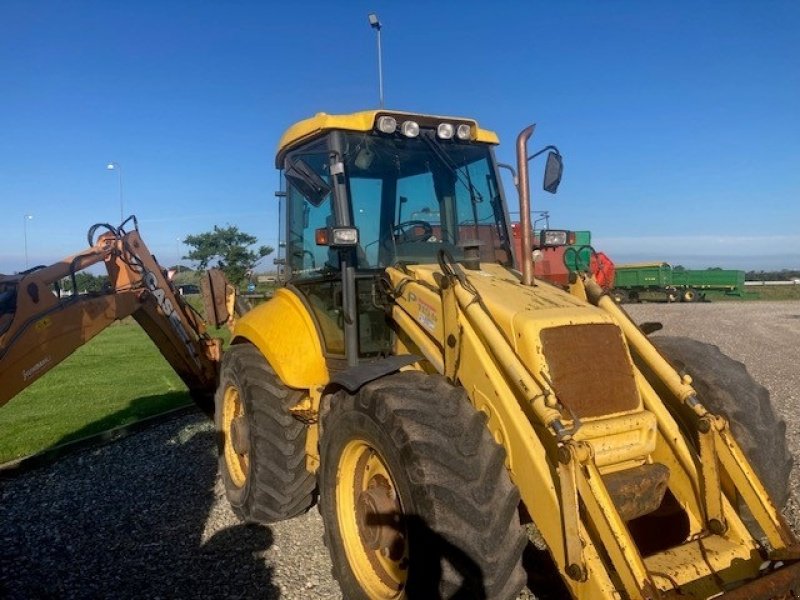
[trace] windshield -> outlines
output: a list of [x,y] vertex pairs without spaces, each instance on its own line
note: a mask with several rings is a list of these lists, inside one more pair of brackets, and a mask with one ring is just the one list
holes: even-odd
[[439,140],[423,130],[419,138],[391,137],[369,134],[348,134],[345,160],[354,224],[358,227],[361,244],[359,266],[381,268],[400,262],[435,262],[439,248],[446,248],[456,259],[462,254],[464,243],[479,242],[482,261],[511,263],[506,240],[505,219],[490,150],[488,146]]
[[[339,268],[337,254],[328,247],[313,245],[313,229],[349,221],[359,229],[359,242],[356,252],[359,269],[379,269],[402,262],[411,263],[435,263],[440,249],[445,248],[457,259],[462,255],[464,244],[478,244],[482,261],[511,265],[501,193],[497,181],[490,147],[482,144],[438,140],[430,131],[422,131],[417,138],[366,133],[345,133],[339,138],[351,214],[345,219],[336,214],[330,193],[323,197],[311,197],[304,185],[288,182],[288,195],[295,200],[295,217],[289,216],[288,262],[295,276],[314,276]],[[304,148],[302,169],[309,167],[324,181],[331,183],[329,153]]]

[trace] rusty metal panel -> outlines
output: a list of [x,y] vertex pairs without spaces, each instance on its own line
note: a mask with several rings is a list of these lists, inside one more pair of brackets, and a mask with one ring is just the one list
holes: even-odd
[[201,288],[206,318],[218,327],[225,324],[230,316],[226,304],[226,279],[223,272],[217,269],[209,269],[205,273],[201,280]]
[[626,521],[651,513],[659,507],[663,499],[667,486],[669,475],[669,469],[663,464],[647,464],[617,472],[603,475],[603,480],[614,503],[622,519]]
[[561,326],[543,329],[540,338],[554,389],[561,402],[579,418],[587,418],[636,409],[641,405],[631,364],[619,329],[616,325],[598,323]]
[[769,574],[763,576],[721,596],[725,600],[787,600],[800,598],[800,562],[783,567]]

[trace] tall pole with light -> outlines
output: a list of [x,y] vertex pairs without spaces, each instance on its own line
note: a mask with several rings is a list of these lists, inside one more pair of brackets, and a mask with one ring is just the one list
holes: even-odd
[[29,267],[28,255],[27,238],[27,222],[33,219],[33,216],[29,214],[25,214],[23,217],[24,237],[24,242],[25,264],[26,271]]
[[374,13],[369,13],[368,17],[370,26],[376,31],[377,35],[378,74],[379,84],[379,96],[380,108],[384,108],[384,97],[383,82],[382,61],[381,31],[382,27],[377,15]]
[[118,172],[119,191],[120,213],[120,223],[122,223],[124,219],[123,200],[123,194],[122,171],[121,166],[116,162],[111,161],[106,165],[107,170],[114,170]]

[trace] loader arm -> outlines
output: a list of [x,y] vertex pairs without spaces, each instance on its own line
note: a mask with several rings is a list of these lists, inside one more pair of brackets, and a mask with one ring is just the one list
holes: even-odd
[[[96,225],[89,230],[89,249],[48,266],[38,267],[10,276],[0,275],[0,407],[114,322],[132,316],[153,341],[161,353],[187,386],[194,400],[207,412],[213,410],[213,397],[221,352],[221,341],[207,335],[205,322],[177,293],[139,235],[133,216],[134,229],[130,231],[108,225]],[[101,262],[106,266],[110,284],[107,289],[97,293],[79,294],[75,284],[75,274]],[[58,283],[65,278],[72,278],[72,294],[62,298]],[[94,241],[93,236],[101,228],[107,230]]]
[[[655,598],[681,594],[698,599],[713,596],[750,582],[746,590],[760,593],[779,580],[767,576],[784,565],[790,565],[800,556],[796,540],[729,431],[728,422],[703,408],[688,381],[680,378],[591,278],[577,296],[540,282],[536,288],[520,285],[516,278],[497,265],[482,265],[480,270],[465,269],[451,261],[440,261],[440,267],[420,265],[388,270],[394,293],[393,317],[400,330],[399,339],[405,350],[425,357],[431,367],[466,390],[475,408],[487,414],[487,427],[507,451],[507,466],[529,513],[575,598],[612,598],[621,591],[629,598]],[[761,546],[757,535],[747,530],[721,486],[723,471],[769,541],[769,549]],[[694,451],[680,434],[668,407],[682,403],[692,406],[700,448]],[[683,529],[669,542],[663,529]],[[793,567],[791,587],[797,585],[797,570]],[[659,398],[653,388],[669,388]]]

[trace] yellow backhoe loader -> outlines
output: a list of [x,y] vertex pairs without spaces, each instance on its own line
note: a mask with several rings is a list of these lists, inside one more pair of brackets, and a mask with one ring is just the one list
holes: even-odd
[[[271,522],[299,515],[318,502],[335,575],[346,598],[515,598],[527,580],[521,557],[531,535],[540,536],[571,595],[576,598],[784,598],[798,592],[798,541],[781,516],[792,459],[786,449],[783,422],[776,417],[765,390],[753,382],[742,366],[707,345],[673,337],[655,344],[587,274],[575,273],[564,288],[533,279],[527,143],[534,127],[526,128],[517,139],[517,166],[522,228],[522,256],[513,257],[507,208],[493,150],[499,139],[474,120],[381,110],[344,115],[318,114],[287,129],[275,157],[286,187],[278,192],[282,206],[284,286],[267,302],[236,320],[230,349],[224,354],[215,401],[222,473],[231,507],[247,521]],[[563,171],[560,154],[553,148],[546,161],[544,188],[554,193]]]
[[[709,345],[682,338],[646,337],[655,325],[637,326],[587,273],[574,273],[566,287],[533,279],[528,166],[530,127],[516,141],[522,233],[521,256],[513,255],[507,210],[493,149],[498,137],[472,120],[378,110],[340,116],[321,114],[290,127],[280,142],[276,162],[287,185],[282,191],[284,285],[269,302],[243,314],[222,274],[213,271],[203,281],[208,319],[233,326],[232,344],[220,361],[220,342],[207,335],[204,322],[180,296],[142,240],[133,217],[118,227],[101,224],[89,230],[89,249],[55,264],[0,278],[0,406],[113,321],[131,315],[141,324],[205,410],[216,413],[222,474],[231,507],[246,521],[271,522],[296,516],[319,503],[335,575],[346,598],[515,598],[528,577],[521,558],[531,539],[545,545],[569,593],[576,598],[794,598],[800,596],[798,540],[778,512],[786,501],[792,460],[786,448],[785,426],[771,407],[768,393],[737,363]],[[109,272],[109,288],[95,294],[78,294],[75,273],[102,261]],[[561,177],[562,157],[552,148],[545,169],[544,189],[555,192]],[[57,283],[71,277],[73,293],[63,297]]]

